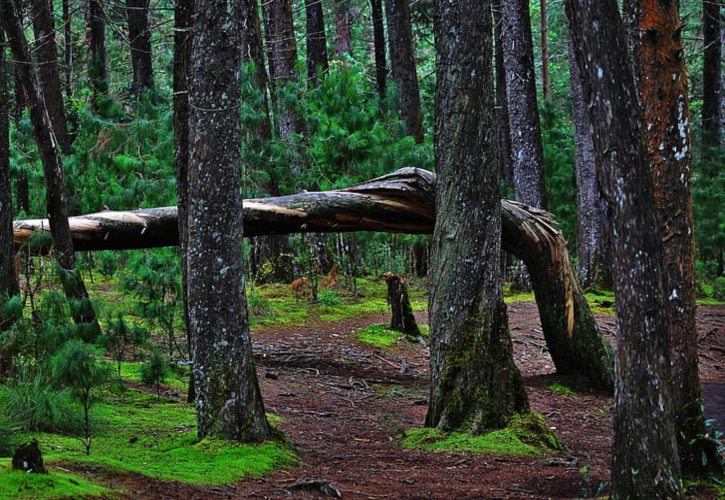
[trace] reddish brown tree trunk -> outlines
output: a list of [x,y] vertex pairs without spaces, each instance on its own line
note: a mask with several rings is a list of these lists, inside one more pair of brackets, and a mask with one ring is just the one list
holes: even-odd
[[351,27],[352,21],[350,9],[350,0],[334,0],[335,6],[335,16],[336,46],[335,55],[338,56],[345,54],[352,56],[351,31]]

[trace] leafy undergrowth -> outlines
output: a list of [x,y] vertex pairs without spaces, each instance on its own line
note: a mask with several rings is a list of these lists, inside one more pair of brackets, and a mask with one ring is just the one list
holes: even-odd
[[468,452],[478,454],[487,454],[505,456],[522,456],[545,455],[558,451],[563,451],[564,447],[560,444],[542,416],[532,413],[526,415],[514,416],[506,428],[481,435],[474,435],[458,432],[447,433],[437,429],[427,428],[412,429],[406,432],[402,441],[403,445],[408,448],[436,452]]
[[84,498],[105,495],[111,493],[107,489],[91,482],[79,475],[50,469],[49,474],[29,474],[24,471],[11,470],[10,459],[0,459],[0,498],[41,498],[45,499],[62,498]]

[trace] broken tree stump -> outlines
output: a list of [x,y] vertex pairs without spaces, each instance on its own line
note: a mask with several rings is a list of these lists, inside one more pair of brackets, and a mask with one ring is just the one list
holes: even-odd
[[391,310],[391,320],[390,329],[404,333],[408,336],[414,338],[420,337],[421,333],[414,316],[409,298],[407,285],[402,277],[385,271],[381,276],[385,279],[387,286],[387,301]]

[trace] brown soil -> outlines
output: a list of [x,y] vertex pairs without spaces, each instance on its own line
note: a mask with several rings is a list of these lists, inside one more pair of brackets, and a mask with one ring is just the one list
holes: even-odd
[[[280,426],[299,453],[300,467],[278,471],[261,478],[221,487],[202,487],[152,480],[138,476],[111,477],[99,470],[91,474],[117,486],[135,498],[312,498],[320,495],[286,489],[299,479],[315,478],[330,482],[346,498],[568,498],[594,495],[609,477],[612,397],[590,389],[582,379],[556,376],[541,333],[535,303],[510,304],[510,321],[517,363],[523,375],[533,410],[543,414],[570,452],[550,457],[522,458],[426,453],[404,449],[395,440],[403,430],[421,425],[426,411],[427,385],[427,349],[424,345],[404,343],[383,351],[357,341],[354,335],[361,327],[380,322],[380,315],[334,323],[319,324],[302,329],[268,329],[254,334],[259,374],[267,410],[285,419]],[[698,311],[701,371],[707,416],[725,423],[725,386],[721,376],[725,358],[725,306],[703,306]],[[599,323],[613,341],[614,317],[599,316]],[[545,388],[553,382],[574,388],[575,394],[567,396]],[[419,314],[419,322],[426,323],[426,314]]]

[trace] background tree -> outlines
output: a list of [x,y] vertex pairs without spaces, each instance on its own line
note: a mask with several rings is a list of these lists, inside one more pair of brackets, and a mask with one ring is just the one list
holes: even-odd
[[107,55],[105,26],[106,28],[106,16],[101,3],[99,0],[88,0],[88,6],[86,40],[89,50],[89,74],[91,86],[96,97],[107,92],[108,88]]
[[141,93],[153,87],[153,71],[152,58],[151,31],[149,25],[149,0],[126,0],[126,14],[127,18],[133,75],[133,88],[136,93]]
[[65,66],[64,70],[65,74],[65,88],[66,96],[69,100],[73,95],[73,49],[72,16],[71,18],[70,0],[62,0],[62,15],[64,31],[64,60]]
[[490,3],[482,0],[468,0],[454,3],[440,0],[436,2],[436,66],[437,70],[435,151],[438,176],[438,191],[436,199],[436,222],[432,245],[429,300],[431,394],[425,425],[447,430],[460,429],[476,433],[486,429],[503,427],[514,414],[529,411],[529,405],[519,372],[514,363],[506,311],[499,277],[500,243],[500,202],[498,187],[492,72],[492,32]]
[[189,161],[188,165],[189,205],[187,220],[187,292],[196,397],[198,435],[202,437],[218,435],[231,440],[250,441],[266,439],[270,434],[256,374],[249,331],[245,291],[242,247],[241,154],[240,150],[241,134],[240,114],[241,14],[239,5],[230,11],[227,2],[220,0],[199,0],[197,4],[189,86]]
[[345,54],[352,56],[351,32],[352,22],[351,10],[350,6],[351,0],[334,0],[335,18],[335,38],[336,44],[335,55],[339,57]]
[[386,91],[387,68],[386,55],[384,24],[382,4],[382,0],[370,0],[372,15],[374,43],[375,67],[377,89],[381,99],[385,97]]
[[[318,73],[326,73],[329,68],[327,52],[327,42],[326,38],[324,17],[321,0],[305,0],[307,40],[307,74],[308,82],[311,88],[316,88],[318,85]],[[347,4],[347,0],[343,1]]]
[[540,0],[541,32],[541,55],[542,77],[542,97],[545,102],[549,100],[551,92],[551,82],[549,68],[549,52],[547,8],[547,0]]
[[496,102],[498,141],[498,155],[501,168],[501,179],[512,186],[514,177],[513,170],[509,115],[508,110],[506,88],[506,72],[503,54],[502,23],[502,13],[501,0],[492,0],[492,11],[494,23],[495,64]]
[[[627,51],[623,26],[615,0],[567,0],[566,9],[585,97],[593,130],[594,144],[599,166],[598,176],[610,217],[614,261],[618,346],[616,357],[612,494],[613,498],[680,498],[680,467],[675,438],[673,403],[670,384],[670,350],[663,280],[664,271],[649,156],[643,137],[640,112],[632,67]],[[655,420],[657,425],[644,424]]]
[[701,138],[703,160],[709,162],[717,161],[720,144],[721,113],[722,59],[721,16],[722,0],[703,0],[702,4],[703,10],[703,26],[704,48],[703,72],[702,139]]

